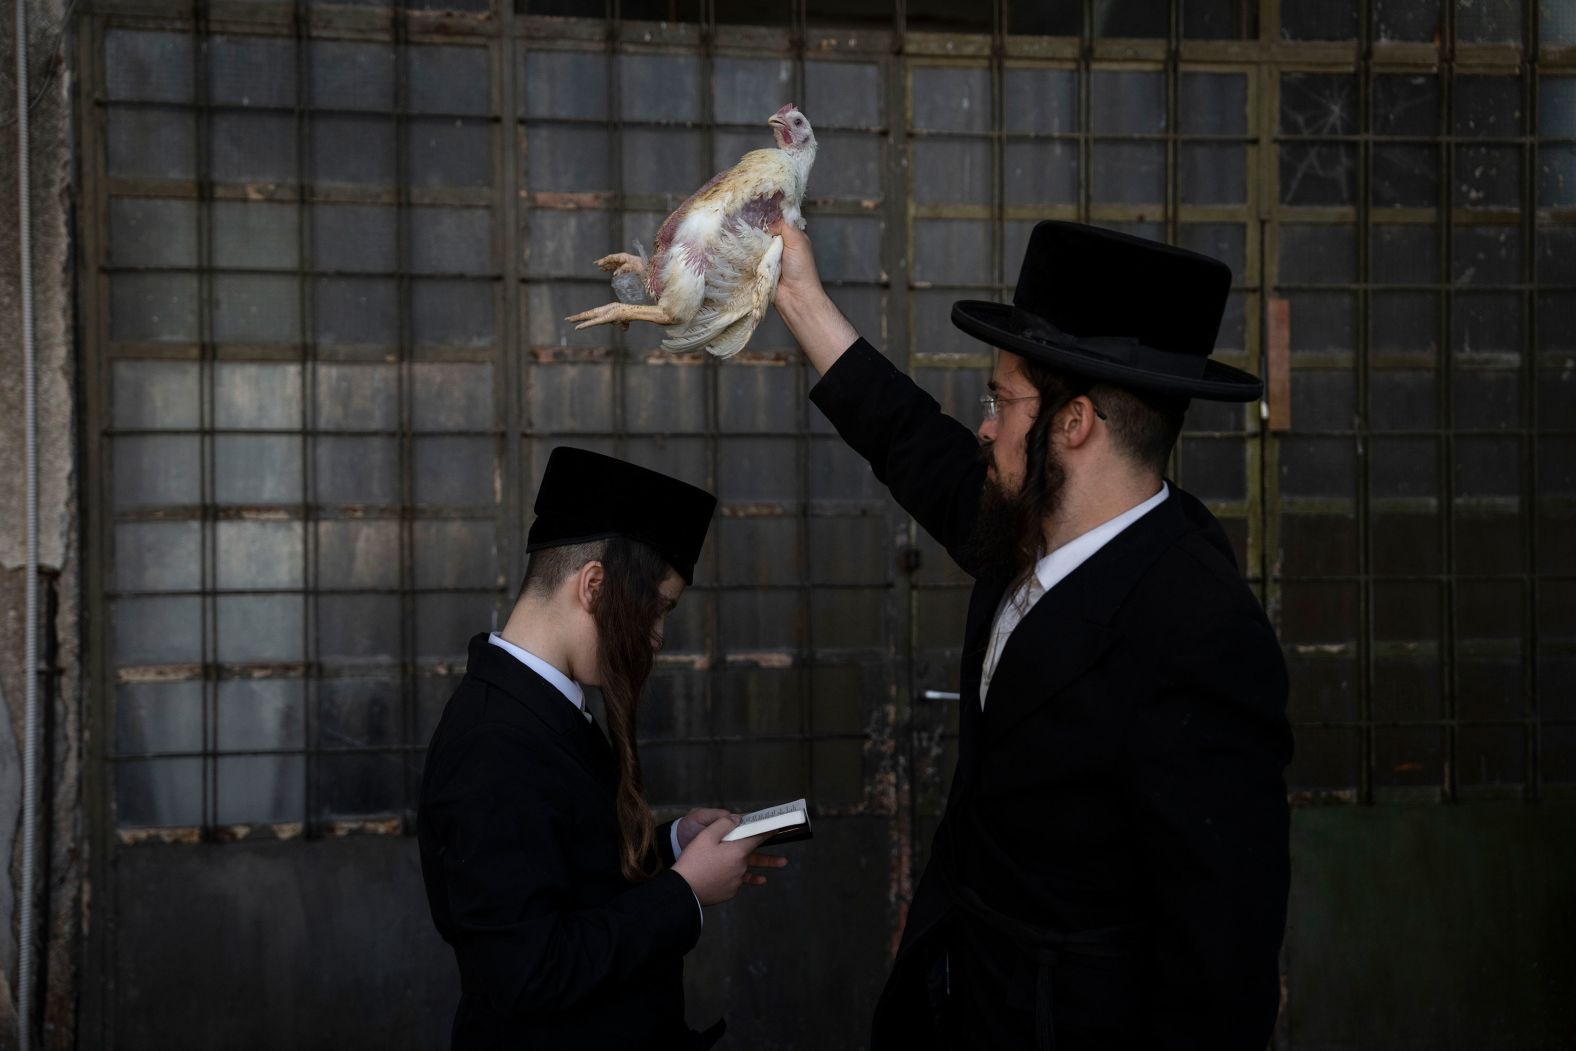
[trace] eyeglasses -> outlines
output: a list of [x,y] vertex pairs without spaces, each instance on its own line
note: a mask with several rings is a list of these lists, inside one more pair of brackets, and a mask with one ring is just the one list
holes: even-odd
[[[1039,395],[1031,395],[1011,397],[1001,397],[990,392],[979,397],[983,419],[987,421],[997,419],[1000,405],[1012,402],[1038,399]],[[1097,417],[1103,421],[1107,419],[1106,415],[1091,398],[1090,402]],[[1071,402],[1073,396],[1069,396],[1063,403]]]
[[983,419],[992,420],[997,418],[1000,405],[1007,403],[1026,400],[1037,400],[1039,395],[1032,395],[1012,397],[1002,397],[992,393],[986,393],[979,398]]

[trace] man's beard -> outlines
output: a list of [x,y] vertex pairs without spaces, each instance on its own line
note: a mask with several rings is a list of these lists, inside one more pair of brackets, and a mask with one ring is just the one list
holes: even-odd
[[965,556],[971,569],[978,575],[1006,573],[1013,580],[1025,575],[1043,554],[1043,523],[1058,507],[1066,480],[1065,470],[1054,449],[1048,447],[1039,485],[1030,484],[1028,476],[1016,492],[1008,492],[989,468],[992,462],[992,443],[980,446],[979,456],[988,467],[973,529],[965,546]]

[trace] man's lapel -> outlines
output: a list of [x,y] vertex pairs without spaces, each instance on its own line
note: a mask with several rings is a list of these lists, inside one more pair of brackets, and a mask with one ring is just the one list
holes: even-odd
[[972,591],[965,624],[964,645],[960,663],[959,774],[964,781],[970,780],[977,751],[976,747],[982,715],[979,700],[983,665],[995,612],[1000,603],[1008,582],[1006,576],[993,576],[979,579]]
[[1044,595],[1013,631],[999,660],[987,694],[981,729],[985,748],[1055,696],[1097,660],[1118,637],[1110,622],[1137,581],[1185,530],[1185,521],[1175,491],[1167,499],[1119,534]]
[[510,697],[541,724],[547,736],[572,756],[610,796],[616,792],[617,768],[609,745],[602,733],[563,693],[516,658],[488,641],[489,636],[484,633],[471,639],[467,673],[490,684]]

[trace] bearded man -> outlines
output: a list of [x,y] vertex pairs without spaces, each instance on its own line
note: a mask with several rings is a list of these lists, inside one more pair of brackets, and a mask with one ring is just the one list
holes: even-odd
[[1278,958],[1289,884],[1288,813],[1283,771],[1291,755],[1285,663],[1270,623],[1239,573],[1226,535],[1203,504],[1162,477],[1190,398],[1254,401],[1263,389],[1259,379],[1210,358],[1231,283],[1228,267],[1202,255],[1093,227],[1044,221],[1033,230],[1012,304],[959,301],[951,317],[963,331],[998,348],[977,439],[856,333],[821,288],[807,238],[788,226],[776,307],[822,377],[809,396],[906,509],[975,578],[963,644],[958,763],[942,820],[873,1024],[873,1048],[1264,1049],[1279,1003]]

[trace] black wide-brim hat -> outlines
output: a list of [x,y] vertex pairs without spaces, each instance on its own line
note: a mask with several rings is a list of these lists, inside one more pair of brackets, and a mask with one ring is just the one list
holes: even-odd
[[534,505],[536,517],[528,533],[526,552],[622,536],[644,543],[657,551],[688,585],[693,583],[693,572],[717,504],[716,498],[705,490],[644,467],[598,453],[562,445],[552,449]]
[[964,332],[987,343],[1078,376],[1170,396],[1244,402],[1260,398],[1264,386],[1258,377],[1210,358],[1230,291],[1231,273],[1227,265],[1206,255],[1117,232],[1069,222],[1041,221],[1032,232],[1011,304],[966,299],[953,304],[952,321]]

